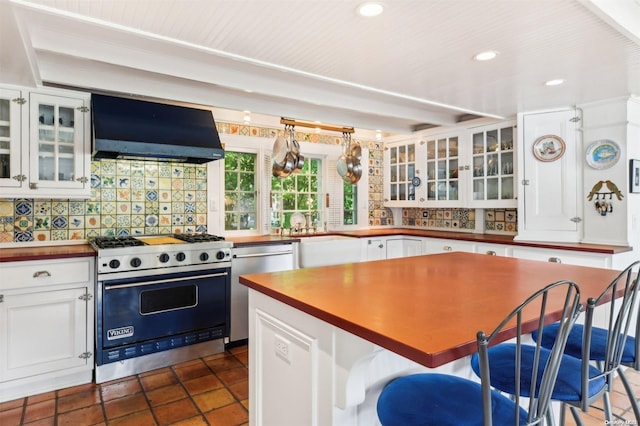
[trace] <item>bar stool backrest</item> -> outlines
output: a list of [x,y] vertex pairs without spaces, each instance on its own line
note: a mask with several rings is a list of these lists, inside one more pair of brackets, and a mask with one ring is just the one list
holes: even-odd
[[[527,410],[528,414],[527,425],[540,424],[548,413],[552,393],[569,333],[582,309],[579,303],[580,293],[578,285],[571,281],[565,280],[550,284],[533,294],[509,314],[488,337],[483,331],[478,332],[477,339],[483,402],[484,425],[492,425],[491,412],[491,387],[488,349],[501,333],[505,325],[516,322],[516,340],[514,381],[516,385],[515,400],[515,414],[519,422],[519,407],[521,400],[521,376],[523,336],[536,327],[541,332],[550,321],[559,321],[560,327],[558,335],[554,345],[550,352],[542,347],[540,337],[535,343],[534,367],[526,370],[532,371],[530,395],[536,396],[529,399]],[[558,316],[549,319],[548,304],[552,291],[554,295],[565,294],[564,303]],[[532,317],[532,310],[537,310],[537,325],[526,324],[530,330],[524,330],[523,314],[526,310],[528,317]],[[542,376],[538,376],[539,366],[546,362]]]

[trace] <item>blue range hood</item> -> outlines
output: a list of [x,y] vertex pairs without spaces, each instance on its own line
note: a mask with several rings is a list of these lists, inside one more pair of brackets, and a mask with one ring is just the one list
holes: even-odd
[[200,164],[224,158],[224,152],[216,127],[212,112],[207,110],[104,95],[92,94],[93,150],[93,159],[131,159],[173,161]]

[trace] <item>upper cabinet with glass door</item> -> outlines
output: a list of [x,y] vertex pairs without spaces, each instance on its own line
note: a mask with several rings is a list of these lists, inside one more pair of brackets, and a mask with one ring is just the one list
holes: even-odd
[[90,153],[88,127],[89,129],[89,95],[67,96],[38,93],[30,93],[30,189],[43,191],[50,196],[63,196],[68,197],[70,193],[76,196],[90,196]]
[[516,207],[515,180],[515,158],[514,151],[516,131],[514,123],[497,125],[473,129],[471,134],[472,154],[471,166],[472,180],[471,205],[486,207]]
[[0,188],[2,188],[2,197],[53,198],[90,198],[90,161],[89,110],[90,94],[56,89],[39,89],[35,91],[0,88]]
[[426,137],[426,156],[420,160],[426,164],[426,190],[427,195],[426,199],[428,205],[438,201],[438,205],[456,206],[460,205],[461,197],[461,180],[459,175],[460,159],[460,142],[458,134],[450,135],[432,136]]
[[385,147],[384,158],[385,169],[384,182],[384,205],[388,207],[405,207],[416,206],[425,201],[426,197],[425,191],[426,185],[424,173],[424,163],[419,160],[424,157],[425,143],[420,141],[413,140],[407,141],[390,143]]
[[19,190],[26,185],[27,176],[25,175],[28,162],[27,155],[22,155],[21,144],[22,129],[23,119],[22,114],[23,110],[23,106],[27,101],[22,92],[18,89],[0,88],[0,188],[11,188],[11,190]]

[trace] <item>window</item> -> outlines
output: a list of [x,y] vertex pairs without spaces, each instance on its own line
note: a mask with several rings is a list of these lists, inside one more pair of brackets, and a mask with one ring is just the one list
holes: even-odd
[[272,205],[271,212],[271,228],[291,228],[296,226],[290,222],[293,214],[299,212],[305,216],[306,225],[310,228],[319,224],[321,215],[319,209],[318,201],[321,196],[322,172],[322,160],[307,157],[304,166],[300,171],[285,178],[272,177],[271,182]]
[[343,185],[343,204],[344,208],[343,215],[343,225],[358,225],[357,193],[357,185],[353,185],[345,182]]
[[258,217],[257,212],[256,193],[256,165],[257,155],[254,153],[249,153],[225,151],[225,171],[224,175],[225,189],[225,230],[252,230],[257,229],[256,217]]

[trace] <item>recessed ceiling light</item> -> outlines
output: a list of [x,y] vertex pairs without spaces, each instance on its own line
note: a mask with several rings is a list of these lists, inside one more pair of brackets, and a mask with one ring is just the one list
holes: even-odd
[[545,82],[545,85],[548,86],[555,86],[563,84],[566,81],[563,79],[553,79]]
[[486,61],[494,59],[498,56],[498,52],[496,51],[485,51],[477,54],[473,57],[474,60],[479,61]]
[[383,12],[384,8],[383,4],[378,2],[366,2],[358,6],[357,10],[358,14],[364,17],[374,17],[379,15]]

